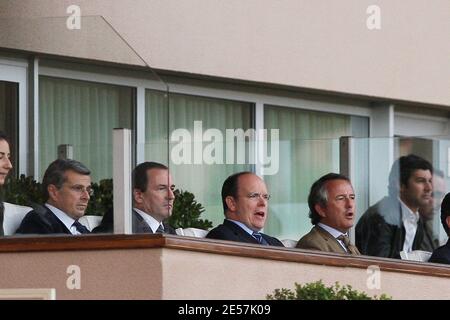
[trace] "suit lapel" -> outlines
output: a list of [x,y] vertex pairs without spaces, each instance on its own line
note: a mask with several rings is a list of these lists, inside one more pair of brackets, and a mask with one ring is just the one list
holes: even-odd
[[150,227],[145,221],[140,214],[133,210],[132,213],[132,225],[133,233],[152,233],[153,235],[153,232]]
[[47,221],[51,226],[55,233],[59,233],[72,234],[70,231],[60,219],[46,206],[43,206],[44,210],[43,215]]
[[249,234],[244,230],[236,224],[228,220],[224,220],[224,225],[229,228],[233,232],[237,239],[237,241],[251,243],[259,244],[256,239]]
[[325,244],[330,248],[330,251],[334,252],[347,253],[344,248],[340,245],[337,239],[336,239],[329,233],[325,230],[318,226],[313,227],[317,232],[317,233]]

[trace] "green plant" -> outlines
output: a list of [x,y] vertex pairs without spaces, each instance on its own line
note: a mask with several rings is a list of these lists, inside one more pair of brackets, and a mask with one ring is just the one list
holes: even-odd
[[285,289],[287,288],[275,289],[273,295],[268,295],[265,297],[269,300],[391,300],[392,298],[384,294],[379,297],[375,296],[373,297],[369,296],[364,292],[360,292],[353,289],[350,285],[342,286],[337,282],[332,286],[326,287],[321,280],[309,283],[302,285],[295,282],[295,290]]
[[1,190],[1,197],[4,201],[20,205],[29,206],[33,206],[36,204],[41,204],[45,202],[45,198],[41,188],[41,183],[35,181],[32,176],[27,177],[22,174],[19,178],[9,177],[7,182]]
[[88,209],[87,207],[85,215],[103,215],[107,212],[113,210],[113,179],[104,179],[97,183],[92,183],[91,186],[94,191],[94,193],[89,202]]
[[172,214],[168,221],[171,226],[175,228],[186,228],[190,227],[204,229],[206,230],[212,227],[212,222],[206,219],[200,219],[200,216],[205,210],[202,205],[195,200],[195,195],[189,192],[178,189],[174,191],[175,197]]

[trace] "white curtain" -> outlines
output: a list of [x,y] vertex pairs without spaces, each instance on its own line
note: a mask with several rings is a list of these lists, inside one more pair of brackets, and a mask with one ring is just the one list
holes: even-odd
[[[251,165],[245,164],[206,164],[203,160],[202,164],[193,164],[194,153],[193,144],[183,146],[191,149],[191,164],[177,164],[168,161],[168,154],[178,143],[172,143],[169,148],[168,142],[173,131],[180,128],[188,130],[192,138],[194,131],[194,121],[201,121],[203,132],[211,128],[219,129],[225,139],[225,130],[239,128],[245,131],[251,127],[251,115],[253,108],[252,104],[234,101],[206,98],[172,93],[168,96],[163,93],[147,89],[146,96],[146,161],[158,161],[169,165],[176,187],[193,193],[197,199],[206,209],[202,217],[211,220],[215,226],[224,220],[221,198],[221,190],[224,180],[230,175],[237,172],[252,169]],[[202,143],[202,150],[210,143]],[[226,158],[226,151],[224,146],[223,157]]]
[[279,171],[276,175],[266,176],[264,178],[272,195],[269,208],[269,218],[264,232],[284,239],[288,238],[297,240],[311,229],[312,225],[308,216],[309,211],[307,203],[307,199],[312,183],[321,176],[329,172],[339,172],[339,137],[351,135],[351,121],[350,116],[272,106],[265,106],[264,119],[266,129],[279,129],[280,139],[280,162]]
[[69,144],[73,146],[73,158],[85,164],[91,171],[92,180],[96,182],[102,179],[112,177],[112,132],[114,127],[132,128],[133,102],[131,88],[81,81],[47,77],[41,76],[39,86],[39,166],[41,177],[50,163],[57,158],[57,147],[61,144]]

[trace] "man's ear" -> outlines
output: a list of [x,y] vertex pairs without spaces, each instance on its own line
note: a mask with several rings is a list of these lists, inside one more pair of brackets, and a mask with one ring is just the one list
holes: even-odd
[[142,191],[138,189],[134,189],[133,192],[133,196],[135,203],[141,204],[143,202]]
[[446,223],[449,228],[450,228],[450,216],[447,216],[446,219]]
[[324,208],[319,204],[315,204],[314,209],[315,207],[316,212],[323,218],[327,217],[326,216],[326,214]]
[[227,196],[225,199],[226,205],[227,203],[228,210],[232,211],[232,212],[236,211],[236,203],[235,199],[231,196]]
[[55,185],[51,184],[47,186],[47,191],[49,195],[49,199],[53,201],[54,202],[56,202],[58,198],[58,189]]

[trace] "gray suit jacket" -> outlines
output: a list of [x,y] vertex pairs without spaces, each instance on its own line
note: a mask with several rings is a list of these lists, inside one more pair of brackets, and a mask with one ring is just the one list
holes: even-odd
[[337,240],[329,233],[320,227],[318,226],[314,226],[311,231],[300,239],[297,244],[296,248],[317,250],[327,252],[343,253],[347,253]]

